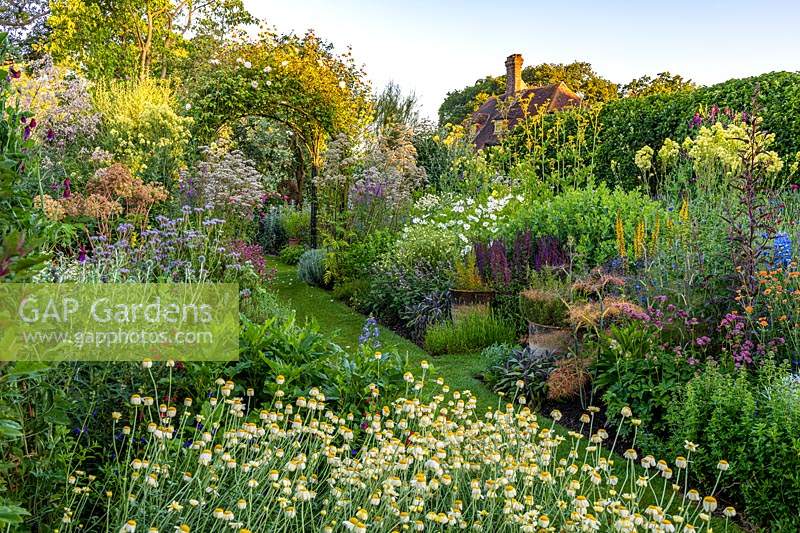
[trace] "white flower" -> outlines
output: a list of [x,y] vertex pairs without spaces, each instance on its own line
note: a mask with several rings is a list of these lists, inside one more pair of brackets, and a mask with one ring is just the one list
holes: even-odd
[[339,87],[342,89],[345,89],[346,87],[346,83],[344,81],[340,81],[339,83]]
[[252,67],[252,63],[249,61],[244,61],[244,67],[249,69],[250,68]]
[[[191,110],[192,106],[191,103],[186,103],[184,107],[186,111],[187,111]],[[174,367],[174,362],[173,365]]]
[[257,89],[259,85],[257,80],[255,80],[251,81],[251,84],[250,84],[253,89]]
[[703,500],[702,506],[705,512],[711,513],[716,510],[717,506],[717,500],[712,496],[706,496]]
[[263,70],[264,73],[268,73],[271,72],[272,68],[270,66],[266,66]]

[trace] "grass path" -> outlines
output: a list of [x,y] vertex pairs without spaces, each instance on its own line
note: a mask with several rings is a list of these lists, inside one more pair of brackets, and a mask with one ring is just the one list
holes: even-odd
[[[307,319],[315,321],[323,332],[327,332],[333,341],[348,350],[355,347],[366,317],[333,298],[329,292],[308,285],[297,279],[296,268],[282,263],[272,258],[267,258],[267,263],[277,271],[277,276],[272,286],[279,297],[295,309],[297,318],[302,321]],[[479,410],[498,406],[499,397],[474,376],[485,369],[487,363],[480,353],[450,354],[432,357],[417,345],[380,325],[380,340],[385,351],[394,351],[407,358],[412,371],[418,372],[420,361],[427,359],[452,388],[471,390],[478,401]],[[724,521],[715,517],[711,522],[715,531],[743,532],[736,524],[729,524],[726,530]],[[570,430],[556,423],[556,431],[564,435]],[[616,456],[615,462],[621,466],[626,462],[622,457]],[[659,478],[653,481],[659,490],[664,482]],[[541,415],[549,426],[550,419]],[[588,442],[584,438],[582,448]]]
[[[310,286],[298,280],[296,274],[296,268],[268,258],[268,264],[277,269],[277,276],[273,286],[278,296],[293,307],[299,320],[312,319],[319,325],[322,331],[327,332],[335,343],[346,349],[354,348],[366,318],[341,302],[335,300],[329,292]],[[454,354],[432,357],[417,345],[381,325],[380,340],[385,351],[393,351],[408,358],[410,368],[417,373],[421,360],[428,360],[451,387],[459,389],[469,389],[476,397],[481,407],[496,406],[499,398],[474,376],[485,369],[486,363],[480,353]]]

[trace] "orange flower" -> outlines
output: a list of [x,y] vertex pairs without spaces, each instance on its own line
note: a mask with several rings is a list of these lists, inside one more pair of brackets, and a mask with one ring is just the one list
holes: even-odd
[[751,314],[753,311],[753,307],[749,305],[745,307],[745,312],[749,314]]

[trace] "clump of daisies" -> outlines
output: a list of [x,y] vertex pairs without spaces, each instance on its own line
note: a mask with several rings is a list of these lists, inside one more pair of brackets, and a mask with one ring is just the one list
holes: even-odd
[[[616,442],[604,427],[596,427],[596,408],[589,408],[581,420],[589,439],[581,432],[558,433],[554,425],[561,415],[554,410],[549,421],[532,412],[521,397],[479,413],[476,398],[467,390],[453,390],[440,379],[431,379],[425,362],[419,374],[405,373],[405,397],[392,401],[362,417],[332,411],[320,389],[311,388],[305,396],[289,399],[280,388],[286,379],[277,376],[277,391],[270,405],[253,405],[254,393],[221,378],[203,401],[185,399],[177,404],[158,402],[159,392],[133,395],[129,405],[113,414],[114,431],[123,436],[115,442],[116,463],[104,465],[97,479],[78,471],[70,478],[64,500],[62,532],[99,527],[115,531],[354,531],[417,531],[453,528],[493,531],[553,532],[558,531],[709,531],[714,513],[727,523],[735,514],[733,507],[720,510],[714,494],[702,494],[690,486],[689,474],[697,446],[687,441],[685,456],[677,457],[671,464],[628,448],[620,459],[602,445]],[[632,425],[634,446],[640,422],[626,406],[619,415],[619,425]],[[729,464],[719,461],[720,477]]]

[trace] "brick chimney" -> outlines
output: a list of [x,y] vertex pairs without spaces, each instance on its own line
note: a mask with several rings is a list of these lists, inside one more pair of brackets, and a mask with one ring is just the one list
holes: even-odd
[[506,95],[513,95],[526,87],[521,77],[523,58],[521,54],[513,54],[508,56],[505,62],[506,70]]

